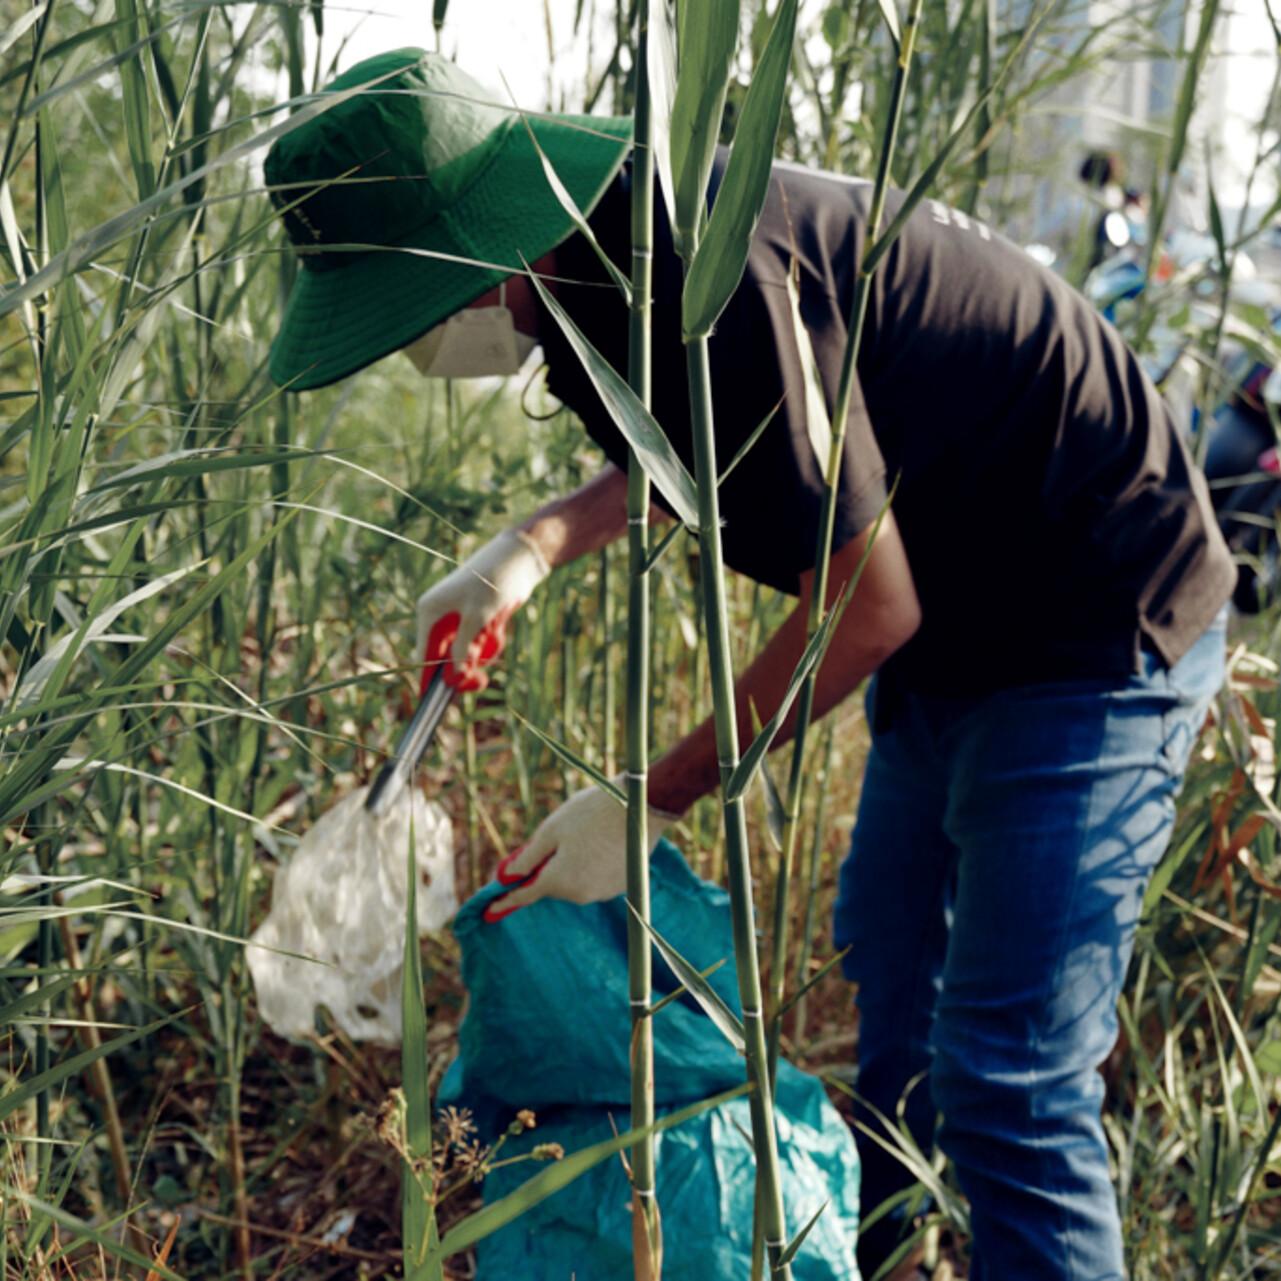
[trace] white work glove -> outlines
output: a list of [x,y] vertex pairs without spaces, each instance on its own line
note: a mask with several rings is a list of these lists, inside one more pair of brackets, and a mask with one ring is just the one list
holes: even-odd
[[507,621],[551,570],[533,540],[523,533],[510,528],[502,532],[421,596],[417,603],[417,651],[424,660],[423,687],[441,661],[445,663],[444,680],[459,691],[482,690],[489,681],[482,668],[494,660],[503,649]]
[[[520,887],[490,902],[483,918],[492,923],[546,896],[582,904],[612,898],[626,891],[626,809],[599,786],[592,785],[573,794],[540,824],[527,844],[503,859],[496,874],[500,883]],[[679,817],[650,807],[648,811],[648,839],[650,855],[664,831]]]

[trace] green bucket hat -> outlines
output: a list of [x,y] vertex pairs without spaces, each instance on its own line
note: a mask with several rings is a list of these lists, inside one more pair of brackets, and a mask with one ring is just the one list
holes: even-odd
[[410,342],[499,283],[554,248],[575,229],[548,181],[534,139],[581,211],[589,213],[622,163],[630,144],[630,118],[522,114],[505,107],[443,56],[408,47],[367,59],[332,81],[326,94],[370,85],[275,141],[265,160],[265,181],[302,261],[270,356],[269,371],[275,383],[300,391],[332,383]]

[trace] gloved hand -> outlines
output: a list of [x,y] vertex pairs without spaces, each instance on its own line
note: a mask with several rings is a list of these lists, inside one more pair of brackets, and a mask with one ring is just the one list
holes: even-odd
[[[483,919],[492,923],[546,896],[584,904],[611,898],[626,891],[626,809],[602,789],[593,785],[575,793],[541,823],[527,844],[506,857],[497,868],[499,882],[520,887],[490,902]],[[664,830],[679,818],[651,807],[648,811],[648,840],[651,855]]]
[[436,665],[445,660],[444,680],[460,692],[483,689],[489,681],[482,668],[496,658],[505,645],[505,626],[510,617],[551,570],[535,543],[524,533],[510,528],[502,532],[421,596],[417,603],[417,649],[425,664],[422,685],[424,689]]

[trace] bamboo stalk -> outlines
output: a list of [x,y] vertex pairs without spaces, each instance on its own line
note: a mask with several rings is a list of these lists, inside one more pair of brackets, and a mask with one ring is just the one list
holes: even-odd
[[602,756],[604,773],[611,778],[616,772],[615,729],[617,714],[613,649],[614,619],[614,598],[611,589],[608,548],[602,548],[599,557],[599,583],[600,623],[603,647],[601,668],[602,722],[603,733]]
[[[812,959],[822,852],[835,743],[835,720],[830,718],[824,736],[822,755],[823,764],[819,773],[817,796],[811,834],[805,880],[806,898],[799,953],[796,968],[796,984],[801,987],[807,981],[809,966]],[[802,992],[796,1004],[793,1020],[793,1034],[796,1039],[803,1037],[806,1023],[808,993]]]
[[[662,1271],[661,1217],[657,1200],[654,1119],[653,1020],[649,1017],[652,1000],[652,946],[644,925],[650,921],[649,839],[647,831],[651,629],[648,569],[650,481],[633,452],[629,456],[627,499],[629,554],[626,736],[627,850],[628,952],[631,1028],[631,1127],[648,1131],[631,1150],[633,1261],[635,1281],[658,1281]],[[632,247],[628,374],[630,387],[648,408],[651,392],[651,301],[654,180],[651,115],[646,52],[648,18],[646,5],[638,5],[631,218]],[[612,741],[612,723],[606,720],[606,753]],[[606,707],[612,703],[607,665]]]
[[[909,71],[924,0],[912,0],[903,28],[884,141],[880,152],[864,241],[864,254],[856,280],[832,423],[807,632],[811,638],[822,624],[827,604],[837,497],[850,400],[875,265],[868,266],[869,250],[874,245],[883,215],[905,98]],[[786,971],[791,876],[806,778],[805,765],[806,742],[812,718],[817,667],[806,679],[797,700],[796,727],[785,804],[784,834],[777,873],[770,998],[770,1077],[772,1081],[779,1051],[780,1028],[778,1014],[782,1005]]]
[[[757,952],[745,800],[741,795],[722,804],[736,966],[743,1023],[747,1075],[754,1088],[750,1097],[753,1145],[756,1157],[761,1220],[772,1276],[790,1281],[791,1265],[781,1262],[786,1236],[759,965]],[[706,336],[686,341],[701,547],[702,598],[713,699],[716,743],[723,791],[740,758],[719,512],[708,345]]]
[[[94,1060],[86,1071],[86,1077],[101,1106],[117,1194],[122,1207],[129,1208],[132,1185],[132,1174],[122,1125],[107,1061],[101,1057]],[[86,1050],[96,1050],[101,1044],[97,1011],[89,978],[83,977],[75,984],[75,993],[83,1025],[78,1031],[78,1039]],[[56,922],[69,969],[83,975],[84,968],[71,917],[61,914]],[[135,1248],[146,1248],[146,1238],[130,1219],[127,1228]]]

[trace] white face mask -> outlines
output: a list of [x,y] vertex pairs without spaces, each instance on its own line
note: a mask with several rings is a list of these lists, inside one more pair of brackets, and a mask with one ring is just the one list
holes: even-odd
[[499,306],[465,308],[431,329],[403,349],[422,375],[431,377],[462,378],[509,375],[517,372],[536,344],[536,339],[519,332],[515,326],[513,313],[505,304],[505,284],[500,287]]

